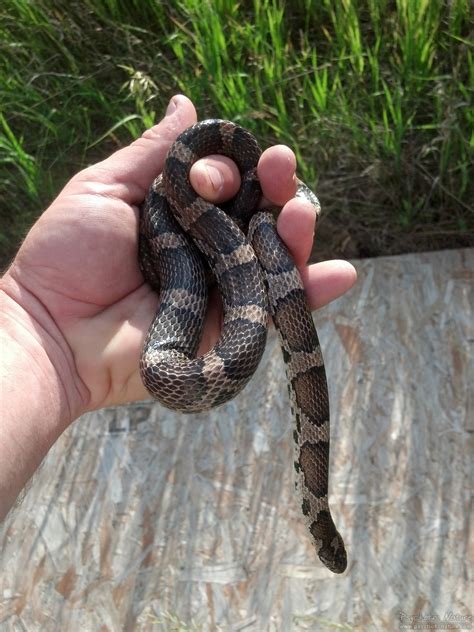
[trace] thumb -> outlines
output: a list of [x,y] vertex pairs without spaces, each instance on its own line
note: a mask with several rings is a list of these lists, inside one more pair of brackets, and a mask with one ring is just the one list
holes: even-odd
[[122,185],[125,190],[121,192],[121,198],[129,204],[139,204],[144,198],[148,189],[155,177],[161,173],[166,155],[170,146],[180,133],[197,121],[196,111],[192,102],[185,95],[176,95],[171,98],[164,117],[158,124],[147,130],[136,140],[126,147],[117,151],[106,159],[82,171],[74,177],[72,181],[98,181],[107,185]]

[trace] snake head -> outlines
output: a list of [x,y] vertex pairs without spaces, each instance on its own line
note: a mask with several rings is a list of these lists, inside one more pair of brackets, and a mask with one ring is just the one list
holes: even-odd
[[347,567],[347,556],[341,536],[337,533],[335,537],[329,542],[324,543],[318,552],[318,555],[320,559],[327,568],[333,572],[339,574],[344,572]]
[[341,573],[345,571],[347,566],[347,557],[343,541],[334,524],[332,517],[328,508],[320,510],[317,514],[315,519],[309,527],[311,532],[318,556],[325,566],[334,573]]

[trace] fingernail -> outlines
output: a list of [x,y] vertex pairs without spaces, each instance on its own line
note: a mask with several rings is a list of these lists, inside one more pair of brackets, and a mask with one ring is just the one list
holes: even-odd
[[214,192],[218,192],[222,189],[223,185],[223,178],[221,173],[219,169],[211,165],[206,165],[205,168],[207,175],[211,185]]
[[174,112],[177,108],[177,106],[175,102],[174,97],[172,97],[168,104],[166,111],[165,116],[168,116],[174,113]]

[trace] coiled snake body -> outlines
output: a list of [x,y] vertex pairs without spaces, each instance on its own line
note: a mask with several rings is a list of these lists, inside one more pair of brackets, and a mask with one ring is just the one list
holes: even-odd
[[[211,119],[196,124],[180,135],[169,150],[162,175],[155,180],[140,211],[139,261],[145,279],[160,295],[160,304],[146,337],[140,363],[141,377],[149,393],[167,407],[184,412],[200,412],[228,401],[244,387],[256,369],[265,347],[268,315],[272,317],[279,334],[288,380],[291,407],[295,418],[295,466],[302,511],[320,560],[334,573],[344,572],[347,562],[343,541],[336,529],[328,505],[329,430],[329,405],[325,370],[318,339],[299,274],[286,248],[278,236],[272,214],[268,211],[255,211],[262,193],[255,170],[261,151],[255,138],[246,130],[228,121]],[[220,209],[196,195],[189,182],[189,170],[197,159],[212,154],[224,154],[236,162],[243,182],[237,196]],[[196,356],[207,306],[207,265],[211,268],[222,295],[224,318],[221,336],[213,349],[200,358]],[[301,183],[297,195],[308,198],[319,212],[319,203],[315,195]]]

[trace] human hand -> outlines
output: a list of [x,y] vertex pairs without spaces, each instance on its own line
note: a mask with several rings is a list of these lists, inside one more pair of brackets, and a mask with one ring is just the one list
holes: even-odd
[[[186,97],[178,96],[172,99],[165,118],[128,147],[118,151],[107,159],[82,171],[74,176],[29,232],[14,262],[2,280],[2,287],[23,313],[38,345],[47,348],[46,355],[61,382],[70,422],[84,411],[146,398],[147,393],[142,384],[138,370],[139,358],[145,334],[156,310],[159,298],[143,280],[137,261],[138,208],[155,176],[161,171],[168,148],[179,133],[197,121],[194,106]],[[355,271],[348,262],[330,261],[306,267],[312,244],[315,220],[314,208],[308,202],[295,198],[295,156],[286,146],[275,146],[265,151],[260,160],[258,170],[265,199],[283,207],[278,220],[278,231],[290,250],[301,272],[311,308],[320,307],[347,291],[355,282]],[[233,196],[240,185],[238,170],[232,161],[221,156],[199,161],[192,169],[191,182],[199,194],[217,204]],[[200,351],[205,352],[218,338],[221,321],[219,301],[211,301]],[[220,173],[222,181],[220,187],[216,179]]]

